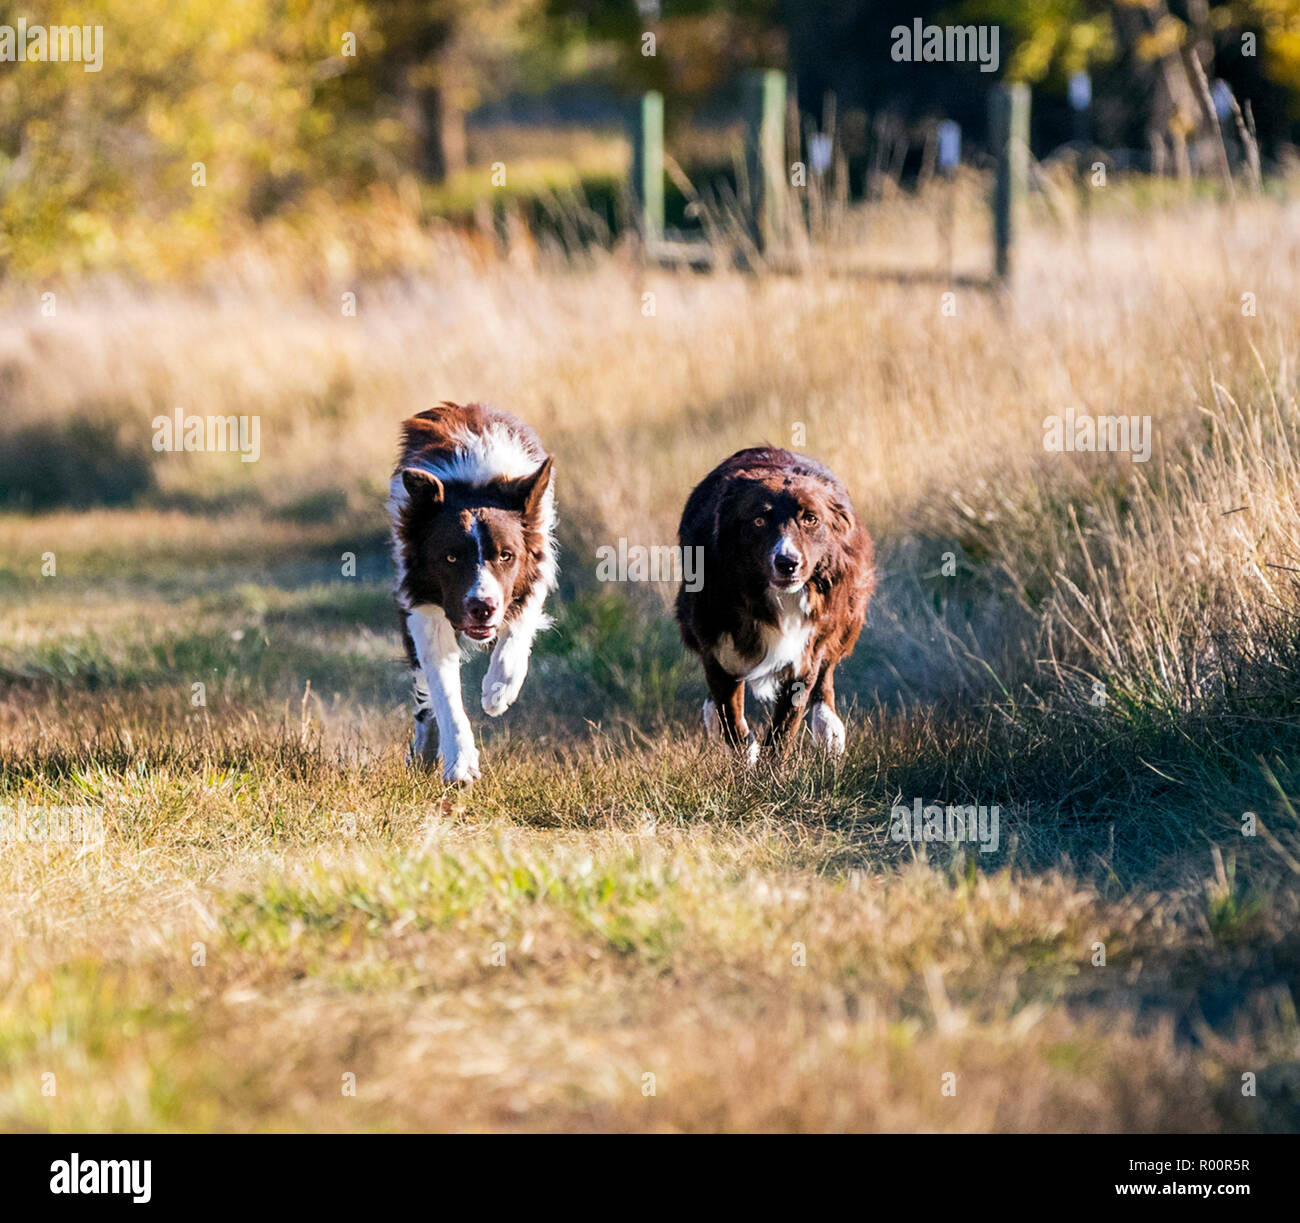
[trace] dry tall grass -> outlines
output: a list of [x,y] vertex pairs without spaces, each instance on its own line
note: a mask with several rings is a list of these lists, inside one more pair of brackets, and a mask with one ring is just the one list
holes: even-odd
[[[0,1123],[19,1128],[1294,1128],[1297,1122],[1296,761],[1296,354],[1300,347],[1300,228],[1294,203],[1265,200],[1147,212],[1118,200],[1092,213],[1089,236],[1045,216],[1026,233],[1011,294],[920,285],[812,271],[798,277],[645,273],[622,256],[493,264],[411,233],[413,278],[365,282],[342,254],[300,270],[265,252],[199,290],[70,286],[44,319],[35,289],[7,288],[0,351],[6,484],[19,499],[53,471],[63,492],[43,511],[1,517],[0,762],[6,812],[88,805],[104,812],[105,844],[85,853],[45,842],[5,847],[0,965]],[[674,642],[663,590],[598,586],[593,549],[610,542],[671,543],[684,494],[720,456],[761,439],[808,450],[841,474],[881,547],[882,591],[844,689],[858,702],[842,767],[802,758],[786,775],[740,773],[696,741],[698,678]],[[558,456],[565,589],[520,707],[488,733],[486,782],[456,803],[402,767],[402,677],[387,597],[380,504],[399,419],[441,398],[491,400],[529,419]],[[890,805],[913,799],[1000,804],[1005,828],[997,855],[902,847],[888,838]],[[260,415],[262,458],[152,453],[151,418],[179,406],[189,413]],[[1067,411],[1153,417],[1152,459],[1044,451],[1043,418]],[[934,221],[900,203],[873,215],[875,252]],[[1241,836],[1244,811],[1258,814],[1265,835]]]

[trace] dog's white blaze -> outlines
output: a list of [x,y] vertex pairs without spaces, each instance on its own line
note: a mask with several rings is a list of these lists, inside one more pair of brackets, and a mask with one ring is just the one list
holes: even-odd
[[479,599],[495,603],[497,610],[487,625],[493,627],[500,625],[508,601],[501,583],[486,563],[481,524],[476,518],[471,532],[475,546],[475,573],[474,580],[466,595],[467,599]]
[[[516,479],[536,472],[544,460],[537,457],[519,436],[500,424],[489,425],[480,433],[465,429],[454,431],[456,451],[447,460],[414,464],[445,482],[457,482],[473,486],[481,486],[501,478]],[[542,498],[539,526],[545,540],[545,554],[539,566],[539,583],[545,592],[554,591],[558,578],[557,551],[554,536],[556,518],[552,480]],[[387,505],[391,521],[396,524],[409,496],[399,471],[392,477]],[[394,526],[392,541],[399,590],[405,582],[406,574],[400,543]]]
[[802,555],[787,536],[782,535],[770,554],[769,560],[774,562],[777,558],[785,558],[793,561],[797,564],[802,561]]
[[789,591],[768,591],[778,614],[777,626],[764,624],[761,629],[761,653],[756,658],[739,655],[731,635],[723,634],[714,647],[714,655],[718,663],[730,674],[749,683],[755,697],[768,703],[775,698],[777,690],[777,674],[787,667],[799,665],[807,646],[813,626],[809,619],[806,588]]

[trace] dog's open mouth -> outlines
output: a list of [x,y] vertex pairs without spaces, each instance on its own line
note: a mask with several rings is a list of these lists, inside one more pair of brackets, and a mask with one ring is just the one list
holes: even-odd
[[793,591],[799,588],[803,585],[803,581],[797,578],[779,579],[770,579],[770,586],[774,589],[783,593]]
[[456,626],[457,632],[476,641],[486,641],[495,636],[498,630],[497,626]]

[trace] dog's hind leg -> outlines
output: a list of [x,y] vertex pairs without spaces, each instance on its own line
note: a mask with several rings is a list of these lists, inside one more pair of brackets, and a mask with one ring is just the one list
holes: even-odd
[[419,670],[413,673],[414,717],[414,728],[411,746],[408,752],[407,763],[420,765],[426,768],[432,768],[437,758],[436,736],[432,733],[434,722],[432,705],[426,680]]
[[[454,628],[441,609],[431,606],[428,613],[413,609],[407,616],[407,624],[426,684],[432,714],[438,730],[438,749],[443,761],[443,776],[445,781],[463,783],[479,776],[478,755],[470,724],[463,708],[460,681],[460,650]],[[424,760],[431,760],[425,739]]]
[[436,763],[437,755],[436,737],[433,733],[433,710],[427,682],[421,669],[418,654],[407,623],[409,614],[398,609],[404,645],[411,671],[414,708],[414,730],[407,756],[407,764],[431,768]]
[[809,695],[808,728],[812,737],[819,747],[836,756],[845,753],[846,735],[844,724],[835,711],[833,673],[835,663],[824,663]]
[[530,598],[516,618],[506,624],[493,651],[490,664],[482,684],[482,707],[488,715],[495,717],[504,713],[517,697],[528,671],[532,647],[537,633],[549,625],[550,621],[543,611],[545,592],[540,590]]

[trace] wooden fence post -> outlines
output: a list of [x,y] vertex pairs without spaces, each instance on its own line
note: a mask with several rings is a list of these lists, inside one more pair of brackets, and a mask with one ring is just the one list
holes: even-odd
[[1090,242],[1090,231],[1091,191],[1089,166],[1092,135],[1092,89],[1090,76],[1085,72],[1076,72],[1069,77],[1068,96],[1073,116],[1073,140],[1075,147],[1075,177],[1079,203],[1080,229],[1085,246]]
[[1027,85],[1019,82],[994,86],[990,99],[989,117],[991,143],[997,164],[993,201],[994,219],[994,267],[997,280],[1004,282],[1009,278],[1012,268],[1012,250],[1016,212],[1026,190],[1028,173],[1030,93]]
[[955,178],[961,157],[961,128],[954,120],[941,120],[937,126],[937,163],[941,182],[942,206],[941,234],[943,246],[943,265],[949,278],[953,276],[956,202]]
[[788,199],[785,157],[786,127],[786,77],[778,70],[762,70],[746,74],[744,86],[744,106],[746,126],[746,170],[748,181],[751,237],[760,252],[768,249],[786,233],[786,210]]
[[652,258],[664,235],[664,146],[663,141],[664,119],[663,95],[656,91],[650,91],[643,96],[633,134],[633,187],[637,203],[640,231],[646,254]]

